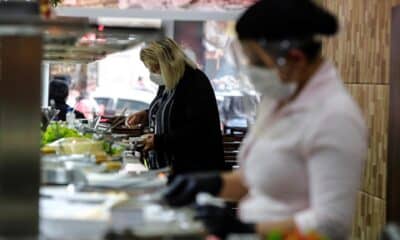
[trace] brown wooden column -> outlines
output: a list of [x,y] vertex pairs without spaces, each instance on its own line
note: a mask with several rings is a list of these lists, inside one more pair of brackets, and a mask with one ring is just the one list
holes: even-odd
[[38,235],[38,208],[40,172],[40,100],[42,45],[42,40],[39,33],[34,35],[30,33],[29,35],[0,36],[0,239],[13,239],[17,237],[33,237]]
[[391,53],[390,76],[390,108],[389,131],[388,164],[387,195],[387,218],[388,222],[400,222],[400,6],[398,6],[393,8],[392,12],[391,33]]

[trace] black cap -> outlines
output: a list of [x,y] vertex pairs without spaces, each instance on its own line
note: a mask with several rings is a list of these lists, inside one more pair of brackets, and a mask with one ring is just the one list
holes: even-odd
[[290,39],[304,39],[312,37],[316,35],[334,35],[338,29],[338,25],[336,17],[315,3],[311,0],[260,0],[246,11],[237,22],[236,30],[240,39],[263,39],[271,41]]

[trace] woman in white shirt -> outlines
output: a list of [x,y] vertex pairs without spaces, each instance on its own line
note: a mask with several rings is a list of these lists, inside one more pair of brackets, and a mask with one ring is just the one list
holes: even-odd
[[331,239],[345,239],[350,231],[356,196],[360,183],[360,177],[367,150],[367,130],[359,109],[345,88],[334,66],[321,56],[321,41],[315,36],[322,35],[334,35],[337,30],[337,22],[336,18],[310,0],[263,0],[250,7],[238,21],[236,29],[247,60],[246,70],[255,89],[263,96],[256,121],[242,145],[239,156],[240,170],[230,173],[210,173],[193,176],[182,176],[176,179],[169,188],[164,198],[173,206],[191,203],[198,192],[207,192],[229,200],[239,201],[239,209],[238,216],[231,216],[227,211],[210,206],[199,207],[198,217],[203,220],[209,232],[224,238],[228,233],[248,233],[255,232],[265,236],[272,231],[279,231],[285,233],[297,230],[305,234],[311,231],[316,231]]

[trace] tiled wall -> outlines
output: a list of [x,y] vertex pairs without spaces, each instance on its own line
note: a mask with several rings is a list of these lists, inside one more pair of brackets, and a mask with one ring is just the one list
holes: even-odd
[[346,84],[349,90],[362,109],[369,128],[370,141],[369,142],[368,157],[363,176],[363,183],[361,190],[364,192],[384,200],[386,196],[386,168],[387,152],[388,130],[389,85],[357,84]]
[[360,192],[357,197],[357,204],[356,215],[359,216],[354,219],[354,224],[352,234],[352,239],[373,240],[377,239],[378,234],[381,230],[381,226],[385,224],[385,207],[386,209],[385,201],[379,198]]
[[325,41],[324,54],[327,58],[332,59],[337,66],[349,90],[361,107],[367,120],[370,134],[368,157],[363,176],[363,184],[360,189],[358,197],[356,215],[354,219],[353,234],[352,239],[359,239],[372,240],[377,239],[380,231],[386,220],[386,187],[387,165],[388,121],[389,93],[390,38],[391,7],[400,4],[400,0],[322,0],[322,4],[338,15],[341,23],[341,31],[338,37]]

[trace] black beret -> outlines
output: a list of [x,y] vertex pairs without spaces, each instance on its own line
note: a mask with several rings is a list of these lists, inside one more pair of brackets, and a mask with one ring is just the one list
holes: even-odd
[[336,33],[338,29],[338,25],[336,17],[315,3],[311,0],[261,0],[249,8],[248,8],[238,21],[236,26],[236,30],[240,39],[263,39],[271,41],[289,39],[297,39],[308,38],[318,34],[323,35],[332,35]]

